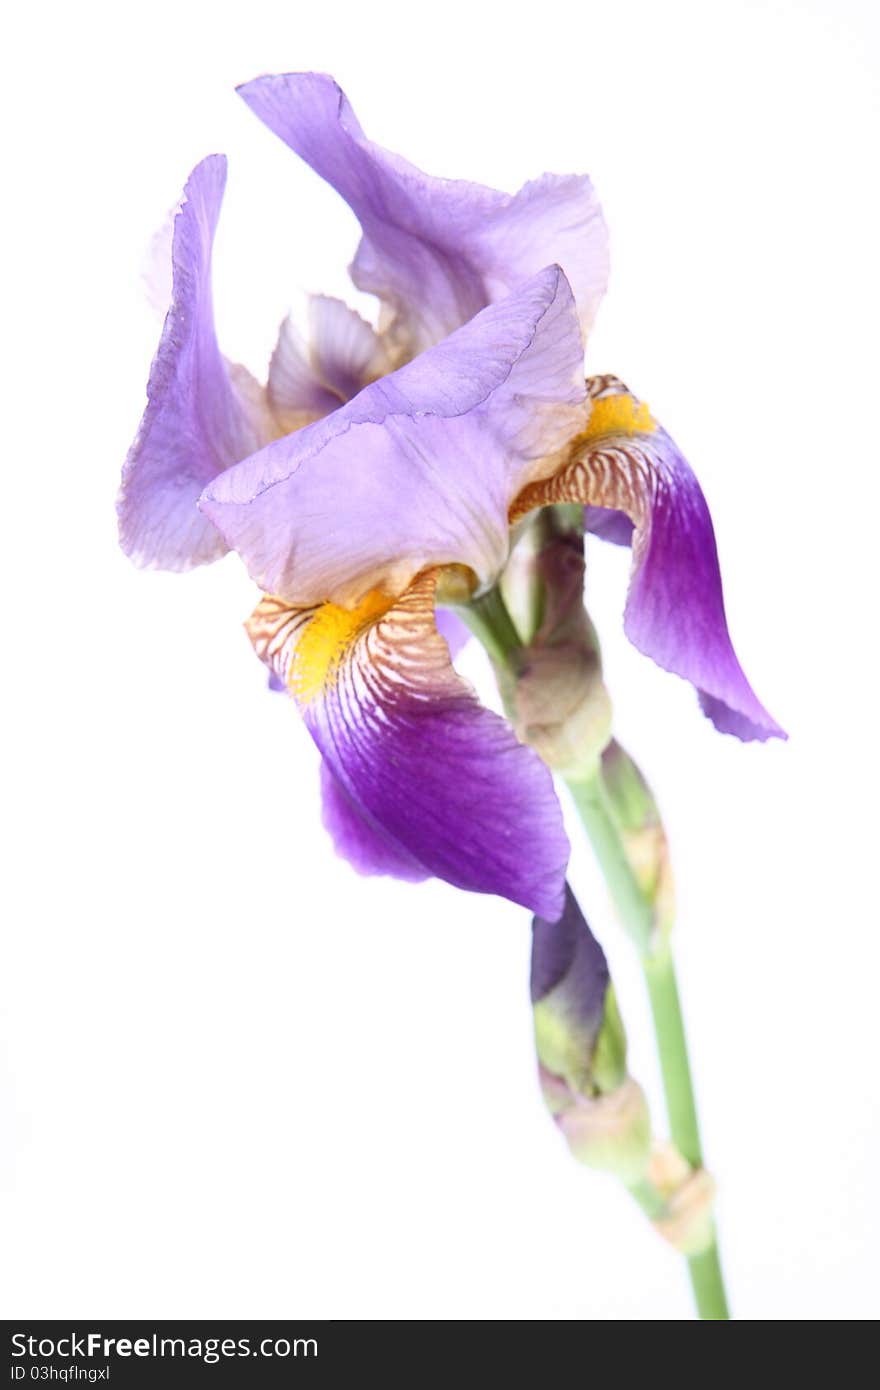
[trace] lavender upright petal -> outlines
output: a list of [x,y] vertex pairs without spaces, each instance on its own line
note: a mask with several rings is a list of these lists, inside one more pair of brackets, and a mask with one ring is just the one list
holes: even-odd
[[422,568],[452,563],[469,566],[483,583],[492,580],[506,561],[509,543],[508,508],[515,494],[532,478],[545,475],[553,466],[552,457],[585,423],[582,345],[571,292],[559,267],[549,267],[508,299],[485,309],[464,327],[393,374],[375,382],[328,417],[278,441],[215,479],[202,496],[200,507],[243,558],[259,587],[301,605],[330,598],[341,604],[355,603],[371,587],[398,594]]
[[309,337],[305,341],[289,318],[283,323],[270,365],[268,384],[268,398],[274,412],[285,427],[285,433],[324,416],[350,400],[369,383],[388,372],[391,368],[382,339],[364,319],[339,299],[314,294],[309,300]]
[[270,436],[258,387],[241,368],[231,368],[221,356],[215,336],[211,288],[211,252],[226,179],[225,157],[209,156],[194,169],[185,187],[184,201],[173,226],[173,297],[147,387],[148,405],[125,465],[118,508],[122,548],[138,563],[179,571],[216,559],[227,551],[227,544],[195,504],[202,490],[219,472],[257,450]]
[[486,305],[504,296],[546,264],[560,263],[572,285],[584,332],[589,331],[608,279],[607,231],[595,193],[587,177],[543,175],[512,196],[465,181],[433,178],[366,138],[344,93],[330,77],[316,72],[259,77],[238,89],[253,111],[342,195],[358,217],[364,234],[351,270],[355,285],[382,298],[391,314],[393,338],[410,354],[439,341]]

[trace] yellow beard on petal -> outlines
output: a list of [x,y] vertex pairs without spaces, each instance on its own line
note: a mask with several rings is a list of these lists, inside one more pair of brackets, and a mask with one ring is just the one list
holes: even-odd
[[395,600],[377,590],[372,590],[352,610],[329,602],[318,608],[300,636],[288,679],[290,692],[304,704],[335,683],[341,663],[347,651],[360,635],[391,608]]
[[591,439],[599,436],[619,434],[630,435],[641,433],[652,433],[658,428],[646,404],[637,401],[627,393],[601,397],[593,401],[587,427],[580,439]]

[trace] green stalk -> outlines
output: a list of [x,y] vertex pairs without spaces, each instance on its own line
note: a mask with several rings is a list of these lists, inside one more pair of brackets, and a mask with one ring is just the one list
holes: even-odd
[[455,611],[461,618],[486,649],[498,677],[513,677],[518,673],[523,651],[523,644],[499,589],[496,587],[464,606],[455,606]]
[[684,1158],[694,1167],[702,1166],[702,1154],[695,1100],[690,1074],[687,1044],[673,959],[667,946],[656,956],[644,955],[643,964],[656,1034],[664,1041],[659,1054],[671,1132],[677,1147]]
[[[640,952],[650,1000],[672,1140],[683,1157],[695,1168],[702,1167],[702,1152],[687,1044],[672,954],[667,941],[654,953],[651,948],[653,909],[635,877],[599,775],[589,781],[569,782],[570,790],[609,887],[618,914]],[[688,1259],[689,1272],[699,1318],[707,1320],[727,1320],[729,1316],[716,1238],[707,1250]]]
[[[683,1157],[695,1168],[703,1167],[703,1155],[685,1029],[672,953],[667,943],[657,955],[643,955],[642,960],[650,1001],[662,1075],[671,1136]],[[717,1235],[713,1232],[713,1243],[704,1251],[688,1258],[689,1273],[699,1317],[704,1320],[726,1320],[730,1317],[719,1254]]]
[[[685,1160],[695,1168],[702,1167],[702,1152],[693,1084],[676,976],[668,938],[654,942],[654,906],[639,884],[628,855],[600,773],[586,780],[571,779],[568,784],[622,922],[639,950],[649,994],[672,1141]],[[505,705],[509,705],[511,687],[522,667],[524,646],[498,588],[458,611],[485,646],[492,661]],[[687,1260],[698,1316],[704,1320],[728,1320],[729,1314],[716,1237],[709,1248]],[[657,1212],[657,1195],[647,1181],[630,1188],[634,1197],[650,1217]]]
[[619,831],[608,802],[601,775],[585,781],[571,781],[567,783],[604,875],[614,904],[623,923],[642,955],[650,950],[654,920],[653,906],[647,901],[634,874],[620,837]]

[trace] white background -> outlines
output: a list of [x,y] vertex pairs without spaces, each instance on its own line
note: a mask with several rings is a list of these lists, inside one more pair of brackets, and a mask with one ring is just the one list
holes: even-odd
[[[2,1314],[38,1316],[682,1319],[691,1316],[684,1271],[615,1184],[575,1165],[542,1108],[536,1087],[527,991],[529,919],[504,901],[357,877],[332,851],[318,821],[315,754],[290,705],[270,695],[240,626],[254,595],[235,558],[185,577],[136,572],[116,549],[113,505],[119,467],[137,424],[159,324],[142,298],[143,251],[200,156],[225,150],[231,174],[215,261],[221,346],[260,371],[282,312],[308,289],[343,293],[357,228],[345,205],[249,114],[232,87],[261,71],[318,68],[338,76],[369,134],[430,170],[512,189],[544,169],[592,173],[611,224],[614,279],[588,353],[589,370],[618,372],[648,401],[694,463],[715,515],[733,637],[758,693],[791,734],[791,743],[741,747],[701,719],[691,689],[641,659],[619,634],[627,557],[596,544],[589,581],[621,734],[658,789],[672,838],[679,885],[678,955],[733,1305],[741,1319],[866,1318],[877,1315],[877,878],[877,22],[869,0],[506,4],[153,4],[19,6],[4,44],[3,450],[5,914],[2,984]],[[631,1061],[664,1124],[640,980],[575,825],[572,878],[612,961],[631,1040]]]

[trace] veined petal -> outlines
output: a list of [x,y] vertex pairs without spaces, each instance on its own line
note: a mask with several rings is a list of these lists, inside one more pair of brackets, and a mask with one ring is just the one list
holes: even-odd
[[267,387],[268,397],[272,410],[285,427],[286,434],[328,414],[339,406],[340,400],[325,383],[312,362],[308,342],[291,317],[287,317],[282,323],[270,363]]
[[310,296],[309,313],[312,359],[321,376],[341,403],[345,403],[372,381],[390,371],[393,365],[388,358],[386,345],[371,324],[341,300],[326,295]]
[[551,919],[561,915],[568,846],[550,773],[533,752],[517,741],[507,722],[481,706],[471,688],[453,671],[446,642],[438,635],[432,616],[437,573],[427,570],[396,601],[371,593],[354,611],[329,604],[293,609],[277,598],[263,598],[247,625],[258,654],[286,681],[329,768],[353,807],[399,856],[460,888],[503,895]]
[[623,514],[633,523],[633,565],[625,613],[625,631],[634,645],[664,668],[690,680],[699,690],[703,708],[718,729],[748,740],[786,736],[755,696],[734,653],[727,627],[715,537],[708,508],[696,478],[671,438],[618,379],[605,376],[588,381],[592,410],[586,431],[574,442],[568,462],[551,478],[527,487],[513,506],[513,520],[538,506],[559,502],[577,502]]
[[321,764],[322,821],[338,853],[349,862],[356,871],[365,875],[388,875],[412,882],[422,881],[429,876],[429,871],[420,864],[376,824],[369,821],[353,800],[324,760]]
[[441,340],[487,304],[504,297],[546,264],[560,263],[572,285],[584,331],[589,331],[608,279],[607,229],[594,191],[587,177],[544,174],[512,196],[466,181],[433,178],[366,138],[344,93],[330,76],[314,73],[261,76],[238,89],[255,114],[340,193],[359,219],[364,234],[350,272],[358,289],[377,294],[389,309],[392,336],[413,354]]
[[309,298],[309,337],[305,341],[290,318],[283,323],[270,365],[267,396],[274,412],[285,427],[285,433],[326,415],[354,397],[366,385],[391,369],[385,344],[369,323],[342,301],[331,297],[316,295]]
[[372,588],[399,594],[424,567],[457,563],[470,567],[481,583],[489,583],[504,565],[509,545],[508,506],[527,481],[553,471],[557,453],[585,423],[582,343],[570,288],[558,267],[549,267],[509,298],[487,308],[442,343],[367,388],[328,417],[274,443],[215,479],[200,499],[201,508],[243,558],[259,587],[299,605],[328,600],[352,605]]
[[226,179],[226,157],[209,156],[194,169],[186,185],[183,204],[174,221],[172,257],[172,299],[147,387],[148,404],[124,467],[118,506],[121,546],[136,563],[179,571],[219,558],[227,549],[226,543],[195,503],[206,484],[222,470],[251,454],[272,436],[261,390],[243,368],[229,366],[221,356],[215,336],[211,288],[211,252]]

